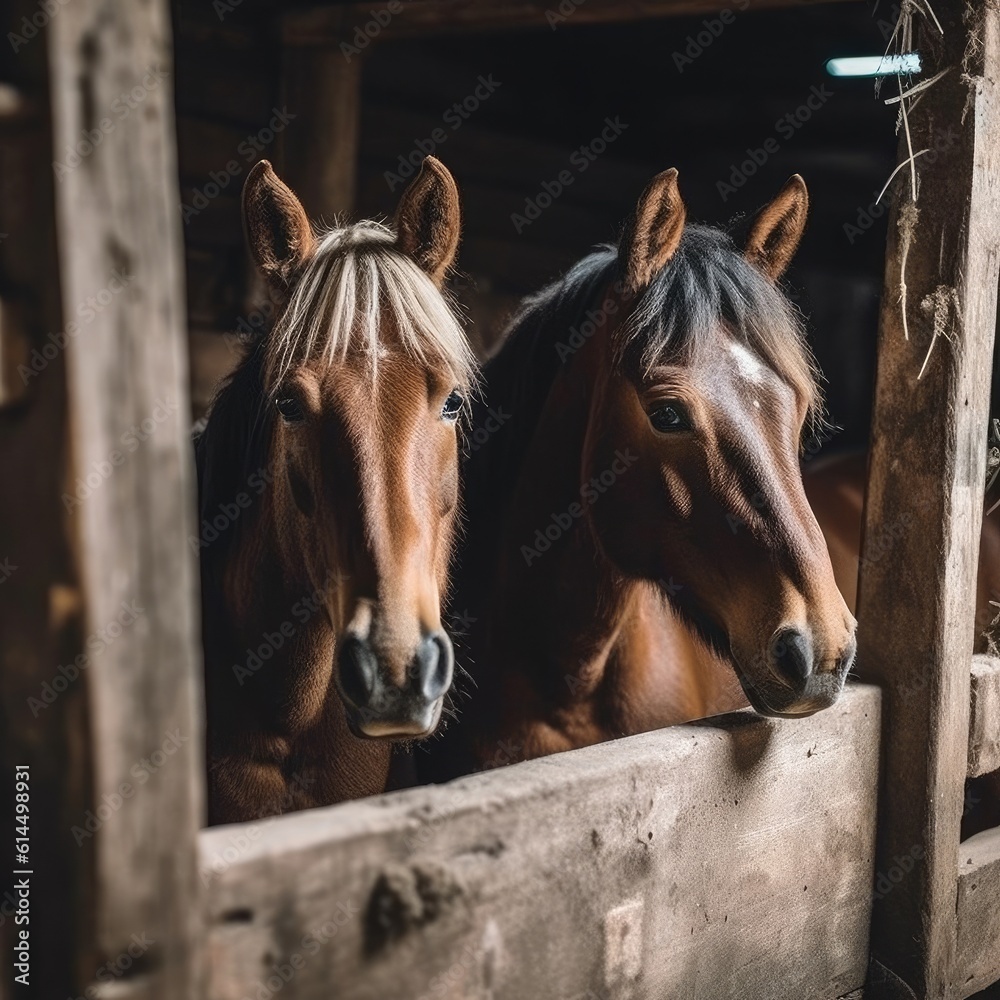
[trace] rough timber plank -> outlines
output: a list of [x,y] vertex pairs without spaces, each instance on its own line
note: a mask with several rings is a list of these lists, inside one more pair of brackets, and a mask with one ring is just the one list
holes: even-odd
[[972,669],[968,769],[968,777],[977,777],[1000,769],[1000,658],[982,655],[974,657]]
[[[4,61],[4,84],[16,89],[17,108],[0,125],[0,265],[3,302],[0,317],[0,346],[5,380],[0,408],[0,467],[4,472],[0,495],[0,723],[0,844],[15,844],[14,777],[18,764],[30,769],[30,866],[18,865],[9,847],[0,875],[0,994],[7,1000],[75,996],[73,970],[85,948],[71,948],[80,913],[71,903],[87,868],[63,818],[84,807],[85,719],[81,689],[67,690],[51,705],[38,702],[43,683],[51,683],[69,648],[71,659],[81,646],[80,618],[73,600],[75,579],[61,496],[66,468],[66,373],[62,354],[32,368],[30,352],[51,351],[48,333],[62,329],[50,164],[54,160],[48,98],[48,64],[43,41],[22,45],[13,40],[23,20],[38,14],[37,3],[15,0],[4,5],[4,21],[14,33],[6,38],[17,51]],[[16,869],[32,868],[30,926],[14,924],[10,900],[15,900]],[[14,941],[27,929],[32,958],[27,987],[16,980]]]
[[[908,119],[915,151],[955,136],[947,156],[919,158],[919,216],[911,226],[899,224],[909,188],[906,170],[900,172],[890,227],[880,325],[876,391],[859,594],[859,665],[864,677],[882,685],[886,695],[886,759],[880,817],[879,868],[887,868],[906,856],[914,861],[902,882],[875,903],[872,955],[921,997],[946,997],[955,956],[955,874],[968,759],[968,729],[976,588],[1000,245],[1000,9],[996,4],[943,0],[932,5],[944,29],[943,39],[929,20],[917,15],[916,48],[926,56],[924,78],[948,70],[914,105]],[[908,331],[904,328],[900,289],[904,258]],[[941,334],[922,378],[917,378],[936,330]]]
[[851,688],[837,706],[808,720],[775,722],[746,712],[503,768],[442,786],[412,790],[253,825],[214,828],[201,834],[202,879],[210,886],[207,949],[212,1000],[240,1000],[282,983],[282,1000],[376,1000],[415,1000],[419,997],[554,1000],[599,997],[683,997],[687,1000],[734,1000],[756,995],[776,1000],[831,1000],[861,987],[867,964],[881,696],[874,687]]
[[1000,828],[981,833],[962,844],[959,864],[957,958],[954,996],[965,998],[1000,980]]
[[[366,35],[384,39],[448,33],[527,29],[548,30],[560,26],[626,22],[661,17],[712,13],[732,5],[722,0],[580,0],[563,4],[556,0],[523,0],[519,2],[471,0],[398,0],[398,7],[385,3],[378,9],[384,20],[381,26],[374,21],[372,5],[361,3],[318,6],[289,14],[285,20],[285,41],[303,45],[320,45],[352,43],[361,29],[361,49],[367,48],[365,24],[371,23]],[[810,5],[824,0],[756,0],[755,9]]]
[[[83,850],[94,852],[94,887],[87,899],[98,964],[80,967],[80,976],[95,975],[100,964],[135,958],[114,986],[114,997],[186,1000],[198,996],[195,941],[200,913],[195,848],[203,797],[195,564],[187,541],[193,520],[194,492],[185,347],[182,254],[173,120],[169,10],[164,0],[124,4],[111,0],[76,0],[60,8],[48,27],[56,150],[78,145],[81,134],[103,135],[79,165],[56,177],[57,219],[64,317],[79,324],[66,343],[73,459],[64,505],[76,543],[89,635],[85,676],[92,727],[91,813],[67,818]],[[89,995],[109,995],[107,986],[83,980],[79,990]],[[127,117],[116,113],[125,92],[138,104]],[[137,958],[135,939],[147,942]]]

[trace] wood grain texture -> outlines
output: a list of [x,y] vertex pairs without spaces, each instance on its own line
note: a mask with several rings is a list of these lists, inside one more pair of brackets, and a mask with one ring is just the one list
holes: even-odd
[[[128,5],[105,0],[78,0],[61,8],[48,27],[56,149],[72,146],[89,130],[104,133],[88,155],[55,184],[64,319],[80,324],[67,346],[73,473],[71,516],[90,637],[86,678],[93,737],[92,812],[76,818],[81,840],[94,854],[93,922],[99,961],[117,960],[143,934],[150,943],[114,987],[116,997],[186,1000],[198,995],[196,956],[199,911],[195,840],[203,812],[203,767],[195,561],[187,538],[193,533],[194,485],[189,428],[180,224],[173,122],[169,11],[163,0]],[[129,116],[115,115],[114,101],[135,86],[145,93]]]
[[282,98],[287,111],[296,117],[280,135],[280,173],[284,181],[296,192],[312,221],[321,220],[332,226],[335,216],[350,212],[354,205],[356,187],[361,71],[361,58],[347,59],[336,49],[287,45],[282,54]]
[[1000,829],[993,829],[971,838],[962,845],[959,863],[957,914],[957,959],[953,996],[964,999],[1000,979],[1000,872]]
[[[533,0],[511,3],[500,0],[420,0],[416,2],[400,1],[400,11],[377,33],[380,39],[451,33],[525,29],[552,30],[551,15],[560,13],[558,0]],[[617,23],[673,16],[713,13],[731,5],[720,0],[578,0],[578,5],[562,20],[557,20],[554,26]],[[285,41],[301,45],[328,45],[353,40],[356,31],[373,18],[371,4],[352,3],[310,8],[287,15],[284,22]],[[755,9],[810,5],[823,0],[756,0]]]
[[[946,156],[919,159],[919,216],[908,225],[899,206],[909,193],[907,173],[901,170],[892,214],[880,321],[878,366],[859,599],[859,663],[862,675],[883,685],[886,693],[886,757],[880,817],[879,868],[919,851],[921,855],[901,884],[875,904],[872,954],[922,997],[946,997],[955,956],[955,871],[966,774],[976,575],[984,480],[986,434],[1000,248],[1000,62],[1000,13],[995,5],[949,1],[933,4],[944,28],[944,40],[922,24],[916,45],[925,57],[925,75],[950,70],[918,102],[908,117],[915,150],[931,146],[951,131],[955,143]],[[909,340],[904,329],[900,292],[904,257]],[[917,378],[936,331],[941,334],[922,379]]]
[[[41,702],[44,686],[59,677],[58,666],[71,661],[81,648],[80,616],[73,600],[75,579],[64,511],[59,499],[66,473],[66,375],[63,355],[53,355],[49,333],[61,329],[52,178],[53,151],[48,98],[48,65],[44,42],[35,40],[5,62],[5,81],[17,86],[21,104],[32,112],[0,123],[0,286],[6,299],[0,324],[13,318],[18,343],[9,342],[10,328],[0,329],[0,354],[14,347],[15,357],[3,359],[9,392],[0,405],[0,565],[0,801],[0,842],[9,845],[0,875],[0,996],[28,1000],[71,995],[74,967],[89,954],[86,930],[72,901],[85,889],[88,861],[70,836],[68,819],[84,808],[87,724],[82,685],[68,685],[51,703]],[[30,768],[31,927],[15,926],[9,901],[16,900],[14,866],[14,774],[18,764]],[[28,986],[14,982],[14,941],[24,928],[29,931],[33,957]],[[5,6],[5,22],[14,27],[38,12],[31,0],[15,0]]]
[[867,965],[881,693],[871,687],[852,687],[835,707],[804,721],[771,721],[746,712],[523,763],[435,787],[421,788],[257,824],[214,828],[201,834],[202,878],[211,887],[207,948],[212,1000],[239,1000],[283,979],[282,1000],[375,1000],[417,999],[564,1000],[587,997],[683,997],[687,1000],[734,1000],[756,995],[774,1000],[831,1000],[861,987]]
[[972,667],[969,742],[968,777],[977,777],[1000,769],[1000,658],[982,655],[974,657]]

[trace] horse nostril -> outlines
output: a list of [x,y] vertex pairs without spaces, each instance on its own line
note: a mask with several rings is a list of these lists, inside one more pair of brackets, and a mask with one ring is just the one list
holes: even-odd
[[435,632],[425,637],[418,646],[415,656],[414,664],[416,676],[420,691],[428,701],[435,701],[444,695],[451,683],[453,671],[454,657],[450,640],[443,632]]
[[786,629],[776,634],[771,644],[771,652],[772,662],[783,677],[795,683],[801,683],[808,679],[813,669],[813,654],[811,642],[807,635],[795,629]]
[[367,642],[355,636],[349,636],[343,640],[339,655],[340,686],[344,697],[358,707],[363,707],[369,703],[375,684],[377,668],[376,657]]

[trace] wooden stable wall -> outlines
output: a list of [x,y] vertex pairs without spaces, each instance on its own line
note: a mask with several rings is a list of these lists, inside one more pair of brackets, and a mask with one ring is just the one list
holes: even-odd
[[[838,445],[863,443],[867,433],[885,218],[849,244],[843,229],[870,203],[894,164],[893,112],[874,99],[869,81],[833,81],[823,73],[823,59],[831,53],[883,47],[888,15],[873,19],[864,4],[828,5],[808,10],[760,10],[756,1],[694,65],[679,73],[671,55],[703,28],[705,14],[603,24],[613,11],[632,19],[639,8],[583,4],[553,31],[540,4],[408,4],[361,53],[347,60],[334,38],[350,37],[373,16],[357,5],[278,10],[265,0],[245,0],[220,20],[208,3],[176,0],[179,159],[186,205],[234,158],[240,172],[186,224],[195,406],[200,414],[216,377],[235,361],[231,331],[253,318],[253,289],[243,247],[237,195],[248,165],[238,148],[267,125],[275,106],[296,115],[285,130],[255,153],[272,158],[315,216],[385,217],[393,212],[403,182],[386,178],[406,155],[418,157],[435,130],[446,138],[437,150],[460,182],[465,226],[453,288],[469,317],[467,329],[480,352],[493,345],[519,299],[551,281],[595,244],[614,239],[648,179],[668,165],[678,166],[690,218],[724,226],[759,208],[794,171],[804,173],[813,197],[810,224],[789,283],[810,318],[810,331],[829,384]],[[733,196],[723,202],[715,183],[773,130],[775,118],[800,104],[815,83],[836,95]],[[518,233],[511,219],[569,164],[575,149],[599,133],[604,117],[619,117],[629,128],[529,225]],[[480,76],[500,83],[466,118],[455,118],[453,105],[474,93]],[[788,32],[799,32],[800,44],[787,48]],[[468,35],[442,34],[465,22]],[[473,8],[484,20],[470,23]]]
[[880,694],[874,687],[854,687],[834,708],[804,721],[770,721],[748,711],[503,768],[438,787],[422,788],[267,822],[211,829],[200,836],[200,866],[208,897],[206,962],[211,1000],[241,1000],[280,983],[283,1000],[320,1000],[336,985],[337,1000],[552,1000],[665,997],[693,1000],[835,1000],[862,987],[867,969],[879,748]]
[[[933,147],[945,130],[955,130],[958,140],[948,156],[918,164],[919,188],[915,206],[905,176],[894,199],[880,319],[878,369],[858,601],[860,666],[885,689],[886,758],[880,816],[879,866],[919,850],[919,855],[896,891],[876,903],[873,921],[872,957],[922,997],[963,997],[1000,977],[1000,895],[996,894],[1000,839],[995,832],[974,847],[959,844],[965,799],[973,670],[974,600],[985,481],[987,432],[1000,258],[1000,9],[993,3],[969,5],[955,0],[934,5],[944,36],[929,18],[916,16],[915,45],[923,55],[925,79],[938,78],[912,105],[906,125],[915,151]],[[993,737],[976,739],[992,744],[1000,719],[991,719]],[[900,159],[908,156],[905,134],[900,143]]]
[[[18,721],[4,732],[4,764],[38,759],[43,791],[58,793],[38,860],[64,876],[55,887],[39,880],[38,910],[59,913],[32,946],[38,979],[28,996],[94,995],[126,1000],[241,1000],[245,997],[451,998],[557,1000],[662,996],[837,1000],[864,984],[871,912],[877,967],[909,982],[919,997],[958,999],[1000,977],[1000,833],[958,842],[964,778],[997,759],[997,662],[972,659],[972,598],[985,457],[985,415],[1000,246],[1000,106],[997,99],[1000,15],[993,3],[969,16],[960,0],[936,0],[947,42],[925,44],[947,74],[921,102],[910,127],[926,143],[942,123],[966,126],[952,159],[922,173],[920,213],[908,254],[909,340],[899,323],[899,240],[890,247],[881,330],[878,406],[867,528],[869,541],[918,499],[914,524],[881,558],[868,558],[861,588],[863,664],[886,688],[852,687],[837,706],[808,720],[774,722],[745,713],[518,765],[461,781],[260,823],[200,831],[203,784],[194,560],[186,541],[193,519],[192,460],[187,436],[181,226],[176,214],[171,91],[155,89],[131,129],[116,129],[57,190],[55,210],[63,323],[119,269],[129,275],[126,286],[44,372],[28,398],[0,421],[0,445],[15,474],[27,470],[20,502],[4,501],[1,539],[24,557],[28,600],[3,615],[3,711]],[[51,113],[58,148],[71,142],[142,68],[171,69],[167,4],[73,0],[48,28]],[[151,443],[60,519],[56,499],[61,481],[91,470],[166,397],[170,404]],[[27,722],[23,696],[84,647],[91,652],[74,697],[37,727]],[[116,614],[118,601],[139,600],[142,622],[96,652],[84,643]],[[170,738],[175,748],[153,779],[121,793],[137,765]],[[153,944],[108,987],[98,970],[126,954],[136,934]],[[84,807],[104,813],[79,850],[64,851]],[[934,332],[946,333],[922,381],[915,376]],[[877,842],[874,837],[880,733],[885,750]],[[64,415],[70,428],[68,469],[60,435]],[[55,536],[31,552],[39,528]],[[48,108],[36,71],[34,98]],[[344,111],[326,104],[319,122]],[[8,953],[10,922],[0,927]]]

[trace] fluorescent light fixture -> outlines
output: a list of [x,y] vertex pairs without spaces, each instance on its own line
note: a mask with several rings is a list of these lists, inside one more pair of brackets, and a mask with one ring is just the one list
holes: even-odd
[[833,77],[873,77],[899,74],[910,75],[919,73],[921,69],[920,53],[912,52],[898,55],[847,57],[829,59],[826,65],[827,72]]

